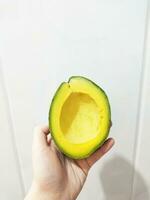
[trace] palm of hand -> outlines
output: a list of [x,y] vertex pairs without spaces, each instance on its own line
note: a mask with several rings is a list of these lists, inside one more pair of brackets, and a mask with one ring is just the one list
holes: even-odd
[[43,128],[38,128],[34,131],[36,132],[33,147],[33,162],[34,180],[46,191],[50,191],[55,194],[63,195],[63,199],[75,200],[77,196],[81,190],[83,186],[87,176],[89,170],[91,166],[111,148],[114,142],[112,139],[108,139],[102,146],[99,150],[96,151],[93,155],[86,159],[78,160],[74,160],[67,157],[60,152],[56,147],[53,141],[46,138],[49,133],[48,127],[41,127]]

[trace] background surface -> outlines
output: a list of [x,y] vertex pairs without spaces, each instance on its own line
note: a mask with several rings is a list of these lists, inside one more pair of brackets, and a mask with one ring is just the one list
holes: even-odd
[[48,111],[51,99],[55,90],[62,81],[66,80],[73,75],[81,75],[86,76],[92,79],[106,90],[110,100],[112,109],[112,118],[113,124],[110,135],[116,139],[116,145],[112,151],[92,168],[84,188],[77,200],[150,200],[150,158],[149,151],[150,141],[149,137],[150,133],[150,59],[149,55],[150,51],[150,27],[149,14],[150,10],[148,6],[147,0],[75,0],[18,0],[0,0],[0,139],[0,199],[7,200],[12,199],[19,200],[23,198],[30,185],[32,177],[31,156],[31,149],[34,126],[38,124],[48,124]]

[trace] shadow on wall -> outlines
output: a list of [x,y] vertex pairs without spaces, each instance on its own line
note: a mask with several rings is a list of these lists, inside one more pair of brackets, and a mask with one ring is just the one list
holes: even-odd
[[[132,181],[133,167],[130,163],[130,162],[123,158],[119,156],[115,156],[117,157],[113,158],[105,163],[102,169],[100,176],[100,180],[102,181],[102,185],[104,192],[105,196],[105,200],[131,200],[132,184]],[[150,200],[150,196],[145,182],[141,175],[136,170],[135,174],[137,178],[136,180],[138,184],[137,183],[137,188],[135,188],[135,194],[133,199],[132,200]],[[113,169],[113,173],[112,171]]]

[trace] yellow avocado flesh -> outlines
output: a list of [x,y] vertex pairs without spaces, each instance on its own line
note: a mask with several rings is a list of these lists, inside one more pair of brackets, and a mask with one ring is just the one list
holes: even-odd
[[104,141],[107,138],[110,126],[110,108],[107,96],[106,95],[103,90],[91,81],[83,77],[72,77],[67,83],[65,82],[61,84],[56,93],[54,97],[50,108],[49,117],[49,124],[52,136],[56,144],[61,151],[65,154],[72,158],[78,159],[87,157],[97,149]]
[[60,126],[63,134],[66,139],[72,143],[76,143],[77,144],[81,143],[86,142],[96,137],[100,124],[100,117],[99,119],[100,113],[98,107],[95,102],[89,95],[82,93],[78,93],[72,92],[69,96],[66,101],[65,101],[61,111],[60,120]]

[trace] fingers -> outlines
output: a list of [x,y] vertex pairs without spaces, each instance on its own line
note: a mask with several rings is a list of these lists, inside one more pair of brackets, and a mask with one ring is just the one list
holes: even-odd
[[48,134],[50,133],[49,130],[48,126],[37,126],[36,128],[35,126],[34,133],[33,146],[39,146],[37,147],[42,146],[48,146],[49,144],[49,142],[47,138]]
[[89,168],[97,161],[105,154],[111,149],[115,142],[114,139],[110,138],[108,139],[107,139],[101,147],[88,158],[86,160],[89,166]]

